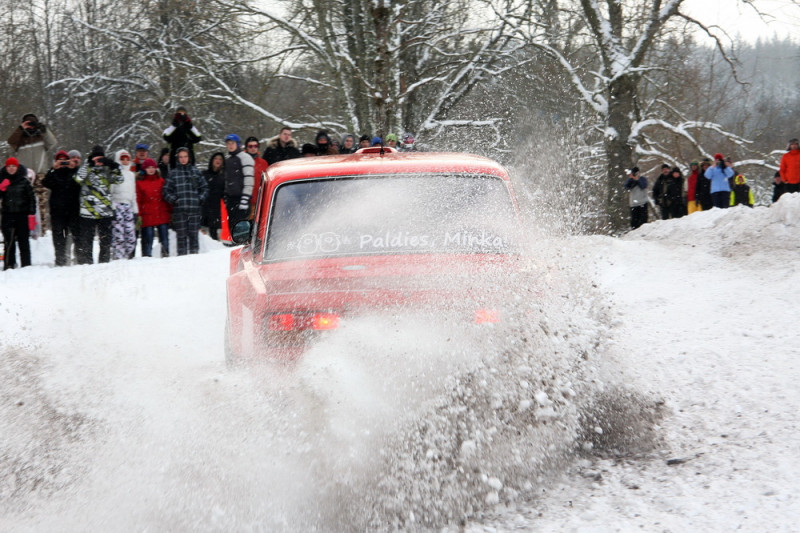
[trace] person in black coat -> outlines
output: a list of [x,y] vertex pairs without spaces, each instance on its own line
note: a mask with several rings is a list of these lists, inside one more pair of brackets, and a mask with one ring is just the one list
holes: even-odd
[[161,151],[157,163],[160,176],[166,180],[169,175],[170,163],[173,159],[170,155],[170,147],[164,147]]
[[163,137],[170,145],[170,158],[169,162],[170,168],[175,168],[177,163],[176,155],[178,148],[187,148],[190,156],[190,165],[195,165],[195,156],[193,146],[201,140],[201,135],[189,116],[185,107],[179,106],[176,111],[171,124],[164,132]]
[[777,202],[782,195],[786,192],[785,184],[782,179],[779,171],[776,171],[774,175],[773,188],[772,203]]
[[50,190],[49,206],[56,266],[69,266],[69,247],[68,238],[71,234],[73,241],[77,238],[80,216],[80,197],[81,187],[75,179],[79,166],[79,161],[69,158],[69,154],[62,150],[55,154],[54,166],[46,173],[42,183],[44,187]]
[[266,148],[263,154],[263,159],[266,160],[269,166],[281,161],[297,158],[301,158],[300,145],[292,136],[292,129],[288,127],[283,127],[277,136],[270,138],[267,142]]
[[663,220],[674,218],[680,218],[686,214],[686,206],[684,202],[683,195],[684,179],[681,170],[677,167],[671,168],[665,164],[662,167],[662,173],[656,181],[652,191],[655,202],[660,208]]
[[4,271],[16,267],[16,249],[19,245],[21,267],[31,266],[31,255],[29,239],[30,231],[35,226],[36,200],[33,188],[27,176],[28,171],[15,157],[11,157],[6,160],[4,167],[0,171],[0,201],[2,201],[2,221],[1,226],[5,244],[4,265]]
[[703,211],[707,211],[713,208],[713,201],[711,195],[711,183],[709,179],[705,177],[705,172],[712,164],[710,158],[704,158],[701,163],[699,172],[696,183],[695,194],[696,203]]
[[224,164],[225,158],[223,152],[215,152],[210,158],[207,170],[202,173],[208,187],[208,193],[205,201],[202,207],[201,226],[207,227],[211,238],[215,240],[219,240],[219,234],[221,227],[221,206],[220,202],[224,195],[225,183]]

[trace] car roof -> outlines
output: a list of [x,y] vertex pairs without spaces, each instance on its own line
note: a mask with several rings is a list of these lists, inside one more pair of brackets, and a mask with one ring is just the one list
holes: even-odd
[[270,166],[267,171],[267,178],[271,184],[276,185],[283,182],[320,177],[329,177],[363,175],[432,173],[455,173],[488,174],[509,181],[509,177],[505,169],[498,163],[488,158],[476,155],[463,153],[435,152],[386,152],[382,155],[374,152],[359,152],[348,155],[320,156],[294,159],[281,162]]

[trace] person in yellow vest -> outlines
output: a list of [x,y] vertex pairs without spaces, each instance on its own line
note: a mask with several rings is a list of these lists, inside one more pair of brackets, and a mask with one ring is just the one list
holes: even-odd
[[730,194],[730,206],[743,205],[750,207],[754,207],[754,195],[752,189],[747,183],[746,176],[739,174],[734,177],[734,184]]

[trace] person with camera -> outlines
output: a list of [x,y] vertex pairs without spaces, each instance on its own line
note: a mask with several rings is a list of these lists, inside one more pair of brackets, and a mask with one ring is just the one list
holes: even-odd
[[191,165],[195,165],[194,145],[201,141],[201,135],[189,116],[185,107],[179,106],[176,111],[171,124],[163,133],[163,137],[170,145],[170,154],[169,163],[170,169],[175,168],[177,163],[176,155],[179,148],[185,148],[189,151]]
[[42,186],[41,182],[48,167],[49,160],[46,153],[56,145],[57,140],[51,129],[45,124],[41,122],[35,114],[29,113],[23,116],[20,125],[16,127],[7,140],[9,146],[13,149],[15,158],[19,161],[21,165],[33,171],[36,175],[34,183],[34,190],[37,198],[42,220],[43,230],[49,229],[49,219],[47,205],[48,190]]
[[639,175],[640,171],[639,167],[634,166],[630,171],[629,176],[624,184],[624,189],[629,192],[629,202],[631,213],[631,229],[636,229],[640,227],[648,221],[648,214],[647,210],[648,204],[648,200],[647,189],[648,185],[647,178]]
[[103,263],[109,262],[111,257],[112,225],[115,214],[113,207],[111,185],[123,183],[123,178],[119,165],[105,156],[102,146],[94,146],[87,157],[86,165],[80,168],[75,178],[76,182],[81,185],[80,200],[80,223],[77,244],[77,259],[79,264],[93,264],[93,246],[95,234],[99,237],[100,249],[98,262]]
[[720,208],[726,208],[730,206],[730,195],[731,191],[729,179],[734,176],[734,171],[725,160],[722,154],[718,153],[714,155],[714,165],[708,168],[705,172],[705,177],[711,181],[711,196],[713,207]]
[[5,161],[5,165],[0,171],[0,200],[2,204],[2,220],[0,224],[2,231],[5,249],[4,258],[4,270],[13,269],[16,265],[16,249],[19,245],[21,267],[31,266],[31,253],[29,239],[30,232],[35,226],[36,201],[33,189],[28,178],[28,170],[14,157],[10,157]]
[[78,232],[80,205],[80,185],[74,180],[79,168],[79,159],[70,158],[69,153],[61,149],[55,154],[53,167],[49,170],[42,181],[42,185],[50,191],[49,200],[49,207],[53,244],[55,252],[55,266],[68,266],[70,262],[69,251],[69,235],[76,241]]

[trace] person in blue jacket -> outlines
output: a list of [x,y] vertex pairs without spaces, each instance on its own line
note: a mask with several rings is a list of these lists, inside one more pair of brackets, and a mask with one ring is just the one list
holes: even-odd
[[730,204],[730,192],[731,192],[729,180],[734,175],[734,171],[724,159],[722,154],[718,153],[714,155],[715,165],[710,167],[705,172],[705,177],[711,181],[711,194],[713,207],[722,208],[727,208]]

